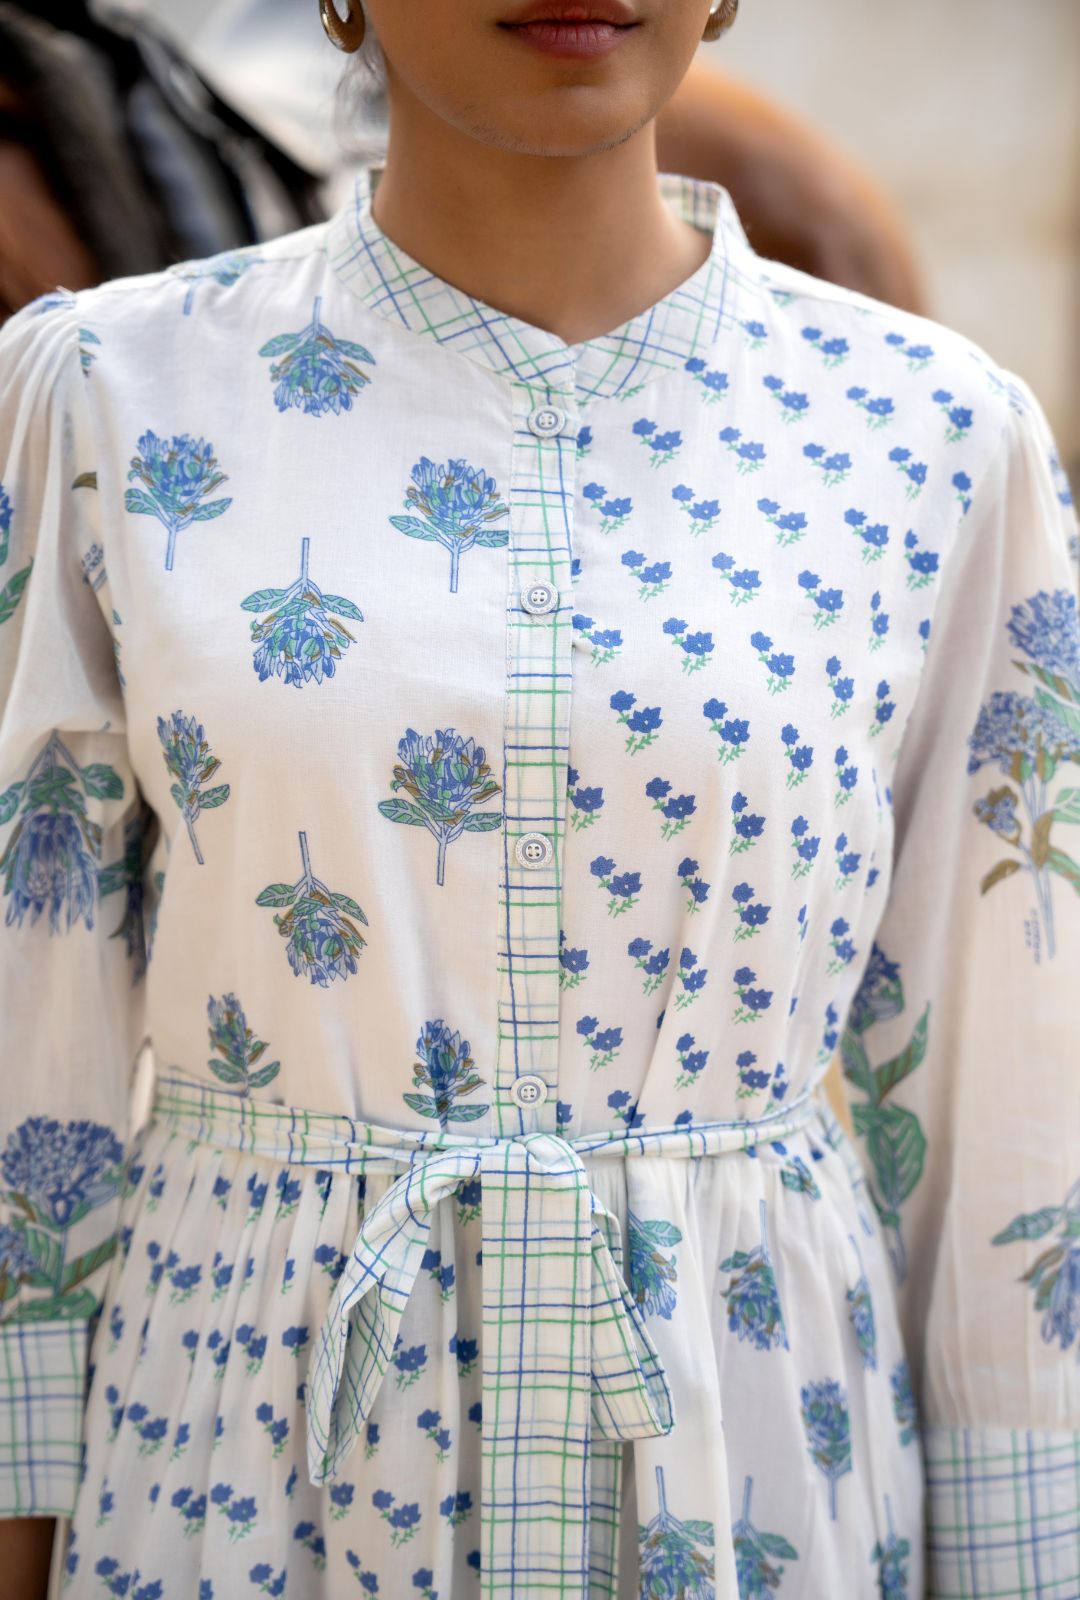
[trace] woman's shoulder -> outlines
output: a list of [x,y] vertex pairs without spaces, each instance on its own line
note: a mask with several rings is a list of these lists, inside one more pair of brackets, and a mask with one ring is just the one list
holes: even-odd
[[303,304],[308,279],[321,273],[325,260],[326,221],[319,221],[264,241],[175,262],[151,271],[108,278],[98,284],[74,290],[59,285],[20,308],[0,329],[0,338],[36,342],[35,331],[51,323],[78,329],[86,365],[94,360],[94,344],[103,345],[107,338],[141,343],[151,354],[157,334],[171,345],[176,334],[198,322],[210,320],[217,324],[215,331],[227,337],[230,325],[240,327],[269,303],[293,302]]
[[[776,374],[788,386],[813,392],[827,373],[830,390],[855,422],[859,411],[874,436],[887,440],[895,451],[915,458],[964,456],[964,466],[973,472],[990,460],[1010,426],[1021,420],[1038,429],[1044,426],[1043,408],[1028,383],[974,337],[943,321],[817,277],[788,263],[758,256],[758,280],[768,313],[769,332],[780,358]],[[791,373],[781,370],[786,359]]]

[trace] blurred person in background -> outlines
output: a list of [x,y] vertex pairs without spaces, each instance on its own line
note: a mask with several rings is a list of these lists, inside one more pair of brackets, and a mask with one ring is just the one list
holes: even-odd
[[[854,168],[748,92],[689,66],[697,36],[718,37],[736,9],[668,0],[561,25],[472,0],[414,14],[376,0],[323,23],[390,105],[388,148],[324,202],[279,133],[258,147],[258,76],[226,91],[220,32],[185,59],[128,14],[127,127],[108,148],[129,186],[72,184],[43,90],[56,40],[0,11],[34,69],[6,79],[13,192],[32,226],[8,227],[4,275],[13,314],[0,340],[0,606],[3,1060],[6,1411],[0,1565],[20,1596],[40,1591],[52,1517],[67,1517],[52,1574],[72,1594],[378,1593],[654,1596],[954,1594],[985,1580],[997,1595],[1059,1596],[1076,1583],[1076,1387],[1061,1364],[1078,1337],[1068,980],[1080,954],[1069,822],[1079,654],[1069,511],[1039,401],[986,350],[918,314],[901,238]],[[148,170],[161,205],[136,266],[100,268],[128,239],[109,203],[137,212]],[[150,1124],[128,1126],[127,1067],[148,1037],[163,1053]],[[838,1045],[857,1113],[851,1141],[818,1091]],[[643,815],[634,759],[669,722],[680,740],[658,743]],[[1005,1258],[1052,1233],[1029,1272],[1037,1316]],[[609,914],[636,906],[633,986]],[[496,822],[512,845],[496,864],[479,850]],[[507,546],[515,564],[509,604],[491,553]],[[300,578],[268,586],[298,540]],[[983,765],[1017,785],[971,789]],[[229,634],[249,611],[253,659]],[[712,911],[735,903],[735,945]],[[216,255],[184,254],[197,226]],[[415,845],[438,838],[438,876]],[[299,833],[301,877],[281,857]],[[1020,700],[1016,668],[1044,698]]]

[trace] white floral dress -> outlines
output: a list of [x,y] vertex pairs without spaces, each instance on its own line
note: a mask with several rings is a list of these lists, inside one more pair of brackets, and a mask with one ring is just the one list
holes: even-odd
[[[0,331],[0,1192],[0,1490],[5,1513],[62,1515],[64,1595],[154,1600],[375,1596],[398,1600],[720,1600],[1080,1596],[1080,649],[1076,517],[1045,414],[1027,384],[957,332],[759,257],[718,184],[661,174],[664,200],[712,238],[708,261],[652,308],[579,345],[483,304],[403,253],[373,218],[373,172],[329,220],[254,248],[33,301]],[[821,1079],[840,1054],[856,1138],[832,1117]],[[155,1078],[149,1119],[134,1117],[133,1068],[148,1040]]]

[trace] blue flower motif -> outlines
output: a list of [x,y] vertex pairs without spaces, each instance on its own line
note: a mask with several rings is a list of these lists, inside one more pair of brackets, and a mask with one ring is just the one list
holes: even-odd
[[8,556],[10,532],[13,518],[13,503],[4,485],[0,481],[0,566],[6,561]]
[[[26,776],[0,794],[0,824],[12,818],[21,799],[23,811],[0,857],[5,893],[10,896],[5,922],[21,926],[28,910],[34,925],[48,905],[50,935],[69,931],[81,918],[88,929],[94,928],[94,908],[101,895],[120,885],[129,869],[125,862],[117,868],[100,866],[104,827],[88,815],[87,799],[100,801],[122,799],[125,785],[119,774],[107,763],[93,762],[81,767],[55,729],[28,768]],[[61,913],[65,913],[65,926],[61,930]]]
[[323,593],[308,575],[309,537],[302,537],[299,576],[286,588],[263,588],[248,594],[240,603],[244,610],[267,613],[249,625],[254,645],[253,666],[261,682],[276,674],[288,685],[299,687],[313,680],[319,683],[335,675],[336,666],[356,637],[341,620],[364,621],[360,607],[344,596]]
[[784,1568],[774,1562],[798,1560],[798,1553],[788,1541],[778,1534],[759,1532],[749,1520],[753,1477],[746,1475],[741,1515],[731,1527],[736,1561],[736,1571],[740,1600],[764,1600],[779,1587]]
[[853,1235],[849,1234],[849,1240],[859,1259],[860,1272],[856,1283],[845,1291],[851,1324],[854,1331],[860,1356],[864,1367],[870,1370],[877,1370],[876,1348],[877,1344],[873,1304],[868,1279],[862,1265],[858,1245]]
[[683,1239],[682,1231],[673,1223],[663,1219],[644,1220],[628,1211],[629,1283],[635,1299],[644,1312],[670,1320],[676,1303],[677,1266],[675,1255],[665,1253]]
[[211,279],[223,287],[231,287],[251,266],[263,262],[255,247],[242,247],[186,262],[172,264],[165,269],[170,276],[176,276],[189,282],[183,305],[183,315],[189,315],[192,309],[196,289],[200,281]]
[[172,571],[177,534],[194,522],[212,520],[222,515],[232,502],[231,497],[207,499],[227,477],[220,469],[211,444],[202,438],[194,439],[190,434],[174,435],[169,443],[148,429],[137,441],[137,453],[131,460],[128,480],[138,479],[143,488],[130,488],[125,491],[125,507],[130,512],[155,516],[168,531],[165,568]]
[[356,363],[362,361],[374,364],[376,359],[364,346],[351,341],[335,338],[320,317],[322,296],[316,296],[311,319],[300,332],[276,335],[261,346],[259,356],[271,359],[270,376],[275,383],[274,399],[279,412],[294,406],[306,414],[321,416],[330,411],[339,414],[352,408],[353,397],[371,380]]
[[646,1524],[638,1526],[640,1600],[714,1600],[714,1562],[711,1552],[715,1544],[714,1524],[706,1519],[680,1520],[667,1510],[663,1466],[656,1464],[659,1508],[657,1515]]
[[18,1294],[19,1284],[33,1272],[37,1272],[37,1260],[21,1234],[4,1222],[0,1222],[0,1304]]
[[404,505],[420,515],[392,515],[388,520],[409,537],[440,543],[451,555],[449,592],[457,593],[460,556],[474,546],[497,548],[507,545],[509,534],[506,524],[494,528],[488,525],[508,515],[508,506],[500,500],[494,478],[467,465],[463,458],[452,459],[445,465],[423,456],[411,469],[412,482],[406,492]]
[[359,904],[345,893],[331,891],[312,873],[305,831],[299,833],[303,874],[295,884],[277,883],[269,885],[256,896],[257,905],[286,907],[284,917],[275,912],[273,920],[282,938],[286,940],[289,963],[296,976],[307,975],[312,983],[326,988],[337,977],[344,979],[357,971],[357,956],[366,943],[351,919],[355,918],[366,925],[369,921]]
[[992,1237],[991,1242],[995,1246],[1043,1238],[1055,1228],[1059,1229],[1057,1240],[1041,1252],[1018,1280],[1028,1284],[1034,1293],[1034,1310],[1042,1312],[1040,1332],[1045,1343],[1050,1344],[1057,1340],[1063,1353],[1077,1343],[1077,1358],[1080,1362],[1080,1182],[1080,1178],[1070,1187],[1061,1206],[1049,1205],[1034,1212],[1018,1214],[1007,1226]]
[[398,745],[399,762],[394,766],[390,788],[403,791],[411,798],[379,801],[378,810],[392,822],[425,828],[437,839],[437,884],[444,885],[446,846],[466,832],[481,833],[498,828],[502,822],[502,811],[482,812],[475,809],[500,791],[500,785],[495,782],[484,749],[471,737],[466,739],[450,728],[438,728],[433,735],[422,735],[410,727]]
[[890,1497],[886,1494],[884,1498],[888,1531],[886,1538],[875,1542],[870,1558],[878,1567],[877,1583],[880,1600],[906,1600],[908,1593],[908,1573],[904,1562],[910,1554],[911,1546],[909,1540],[898,1536],[893,1530]]
[[209,995],[208,1005],[210,1048],[221,1056],[221,1060],[210,1059],[207,1064],[211,1071],[225,1083],[239,1085],[239,1094],[248,1094],[254,1088],[265,1087],[280,1071],[280,1061],[274,1061],[256,1068],[256,1064],[267,1047],[266,1042],[256,1038],[248,1025],[244,1011],[236,995],[228,992],[219,999]]
[[476,1072],[468,1041],[463,1041],[458,1030],[451,1031],[447,1023],[440,1018],[425,1022],[416,1043],[417,1059],[413,1066],[413,1083],[424,1093],[405,1093],[403,1097],[406,1104],[423,1116],[437,1119],[444,1129],[451,1122],[472,1122],[485,1115],[490,1102],[465,1105],[458,1103],[461,1098],[484,1086],[484,1081]]
[[[1072,697],[1080,703],[1080,626],[1077,595],[1063,588],[1049,592],[1042,589],[1023,602],[1012,606],[1005,630],[1013,644],[1030,658],[1031,667],[1020,664],[1022,669],[1032,673],[1063,698]],[[1055,684],[1054,679],[1065,680]]]
[[827,1379],[804,1385],[800,1392],[803,1424],[806,1434],[810,1456],[829,1483],[830,1514],[833,1521],[837,1516],[836,1490],[839,1478],[852,1469],[850,1417],[843,1388],[836,1380]]
[[167,723],[164,717],[157,717],[157,730],[166,767],[176,781],[170,787],[170,793],[182,814],[197,862],[202,865],[204,860],[194,829],[194,824],[201,812],[221,806],[229,797],[230,785],[226,783],[204,788],[221,764],[219,758],[211,754],[204,727],[194,716],[186,717],[181,710],[173,711]]
[[919,1431],[918,1414],[908,1364],[905,1357],[901,1357],[890,1373],[890,1387],[894,1416],[899,1427],[901,1445],[906,1445],[917,1439]]
[[74,1226],[88,1211],[111,1201],[119,1190],[122,1178],[123,1146],[112,1129],[105,1124],[85,1119],[70,1120],[65,1124],[45,1116],[32,1116],[22,1121],[9,1134],[7,1144],[0,1158],[0,1170],[7,1188],[7,1199],[18,1205],[23,1215],[34,1224],[61,1231]]
[[729,1283],[721,1292],[728,1306],[728,1327],[738,1338],[761,1350],[777,1347],[789,1348],[776,1279],[768,1248],[766,1203],[763,1198],[759,1201],[760,1243],[748,1251],[738,1250],[720,1262],[720,1270],[734,1273]]

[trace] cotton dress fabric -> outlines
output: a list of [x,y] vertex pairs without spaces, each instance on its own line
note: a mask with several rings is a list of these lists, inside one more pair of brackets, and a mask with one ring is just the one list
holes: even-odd
[[[479,301],[405,254],[373,219],[374,168],[330,220],[248,249],[35,300],[0,329],[0,1191],[0,1503],[7,1515],[64,1515],[63,1593],[171,1600],[362,1595],[429,1600],[1069,1597],[1080,1595],[1080,644],[1076,516],[1049,424],[1028,384],[958,332],[758,256],[722,186],[661,173],[663,200],[712,239],[708,259],[681,286],[616,329],[575,345]],[[833,1116],[821,1081],[839,1054],[855,1137]],[[154,1066],[151,1115],[136,1117],[133,1072],[146,1044]]]

